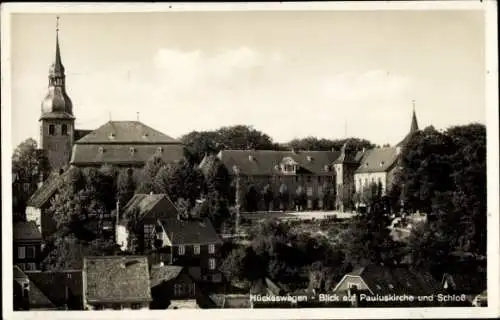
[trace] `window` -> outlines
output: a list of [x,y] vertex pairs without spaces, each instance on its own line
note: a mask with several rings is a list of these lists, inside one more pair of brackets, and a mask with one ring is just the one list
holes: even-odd
[[178,248],[178,254],[180,255],[184,255],[185,253],[185,246],[183,245],[179,245]]
[[311,182],[312,178],[311,176],[307,176],[307,182]]
[[215,246],[214,244],[210,244],[208,250],[209,248],[209,253],[211,254],[215,253]]
[[30,183],[26,182],[24,183],[23,184],[23,189],[25,193],[29,193],[30,187]]
[[318,186],[318,194],[321,194],[323,191],[323,187],[322,186]]
[[132,304],[131,307],[131,309],[141,309],[141,304]]
[[130,147],[129,149],[130,153],[133,153],[131,154],[135,153],[135,148],[134,147]]
[[308,199],[307,202],[307,207],[308,209],[312,209],[312,200]]
[[194,245],[193,250],[195,255],[199,255],[200,253],[200,246],[198,245]]
[[157,152],[162,153],[163,151],[163,147],[158,147],[157,150]]
[[26,248],[23,246],[19,246],[18,249],[18,258],[23,259],[25,259],[26,255]]
[[51,124],[50,126],[49,124],[49,135],[53,136],[54,134],[55,136],[55,125]]
[[35,247],[33,246],[29,246],[27,247],[26,248],[26,258],[32,259],[35,258]]
[[210,260],[209,258],[209,269],[211,269],[211,270],[215,269],[215,264],[216,266],[215,259],[211,258]]
[[24,263],[19,263],[17,264],[20,269],[24,271],[25,269],[26,271],[26,267]]
[[67,134],[68,136],[68,128],[67,124],[63,124],[62,127],[62,129],[61,134],[66,136]]
[[299,176],[295,176],[295,181],[298,182],[299,182],[300,178],[299,180]]
[[101,145],[98,149],[99,153],[104,153],[104,149]]
[[318,183],[321,183],[321,178],[323,177],[319,176],[317,178]]
[[26,268],[25,270],[27,271],[36,270],[36,264],[34,263],[26,263]]
[[147,243],[153,239],[154,232],[154,225],[146,224],[144,226],[144,239],[146,243]]

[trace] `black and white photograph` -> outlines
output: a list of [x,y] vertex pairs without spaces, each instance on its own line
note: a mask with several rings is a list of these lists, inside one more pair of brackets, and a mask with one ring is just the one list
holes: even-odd
[[456,317],[498,316],[499,265],[498,170],[498,64],[495,1],[485,1],[381,2],[272,3],[164,4],[2,4],[2,200],[3,306],[5,319],[64,319],[72,317],[121,318],[208,316],[223,318],[299,318]]

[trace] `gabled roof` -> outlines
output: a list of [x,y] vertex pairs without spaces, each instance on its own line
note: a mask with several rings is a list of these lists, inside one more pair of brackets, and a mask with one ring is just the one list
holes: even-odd
[[13,226],[13,241],[42,241],[42,236],[39,229],[34,221],[25,222],[21,221],[19,222],[15,222]]
[[74,141],[77,141],[93,131],[94,130],[82,129],[75,129],[74,134]]
[[168,265],[164,265],[156,264],[151,267],[151,287],[154,287],[164,282],[167,282],[176,278],[180,275],[184,268],[184,267],[180,266]]
[[137,210],[138,218],[139,220],[143,219],[147,217],[156,218],[176,218],[178,213],[177,209],[169,197],[165,194],[135,194],[129,201],[121,210],[121,216],[124,217],[130,216],[133,210]]
[[263,150],[222,150],[217,156],[231,173],[235,164],[243,175],[279,175],[282,173],[275,168],[287,157],[292,159],[299,164],[303,171],[307,171],[317,175],[334,175],[333,171],[326,171],[324,166],[330,166],[339,156],[341,152],[335,151],[285,151]]
[[41,208],[48,203],[48,202],[56,192],[62,185],[67,177],[68,177],[77,169],[72,166],[62,174],[56,173],[51,174],[44,182],[41,187],[37,189],[27,202],[27,206],[29,206],[37,208]]
[[[36,283],[29,281],[29,291],[28,295],[29,305],[31,309],[56,309],[56,305],[37,287]],[[15,286],[14,288],[14,292],[18,291],[22,295],[23,285],[24,281],[31,280],[18,266],[14,266],[14,282]]]
[[440,289],[439,283],[429,273],[422,271],[417,271],[413,269],[405,267],[388,267],[372,264],[356,269],[346,275],[347,276],[360,276],[374,294],[397,294],[420,295],[429,295],[437,293]]
[[191,220],[169,219],[162,219],[160,222],[168,237],[173,245],[178,245],[197,244],[201,245],[206,244],[217,244],[222,242],[211,223],[208,219],[200,220]]
[[86,300],[91,303],[102,302],[114,303],[127,302],[146,302],[151,301],[150,282],[147,257],[138,256],[103,256],[101,257],[85,257],[84,260],[83,274],[84,292]]
[[143,166],[153,155],[158,154],[166,162],[176,162],[183,158],[184,154],[184,148],[182,144],[135,144],[131,143],[125,144],[124,143],[102,144],[81,143],[81,144],[74,144],[70,163],[77,166],[83,166],[88,165],[99,166],[104,164],[117,165]]
[[382,148],[367,150],[361,160],[360,165],[356,171],[356,173],[386,172],[391,170],[396,162],[398,156],[398,152],[396,148],[392,147],[386,147]]
[[36,285],[55,306],[62,307],[66,305],[72,297],[78,297],[80,300],[82,296],[82,270],[68,270],[66,271],[43,272],[39,271],[26,271],[25,274],[29,277],[30,281]]
[[143,144],[181,144],[181,142],[158,131],[138,121],[109,121],[100,127],[85,136],[74,143],[79,144],[84,144],[88,143],[95,144],[120,143]]

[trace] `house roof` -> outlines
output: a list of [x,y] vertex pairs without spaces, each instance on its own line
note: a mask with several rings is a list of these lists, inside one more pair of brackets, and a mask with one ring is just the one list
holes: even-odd
[[397,149],[393,147],[386,147],[382,148],[379,148],[368,150],[365,153],[361,161],[360,165],[356,171],[356,173],[386,172],[390,170],[396,162],[398,155]]
[[[33,281],[29,281],[29,292],[28,296],[30,308],[37,309],[35,308],[55,309],[56,307],[55,305]],[[32,280],[18,267],[14,265],[14,283],[16,287],[14,287],[14,292],[19,289],[22,294],[23,286],[23,282],[27,280]]]
[[249,295],[245,294],[210,294],[209,297],[218,307],[223,308],[251,308],[251,300]]
[[180,275],[184,268],[181,266],[168,265],[164,265],[156,264],[151,267],[151,287],[154,287],[164,282],[167,282],[176,278]]
[[135,194],[123,208],[121,216],[124,217],[130,216],[133,210],[138,210],[138,218],[142,219],[150,215],[154,215],[156,213],[164,217],[168,217],[169,216],[173,218],[177,218],[177,209],[169,197],[165,194]]
[[34,221],[26,222],[22,221],[14,223],[13,228],[13,237],[14,241],[42,241],[42,236],[39,229]]
[[285,151],[263,150],[223,150],[219,152],[218,157],[231,173],[234,165],[238,166],[241,174],[246,175],[281,175],[280,171],[275,168],[287,157],[298,163],[299,167],[316,175],[334,175],[333,171],[325,170],[325,166],[330,166],[339,156],[341,152],[335,151]]
[[405,267],[388,267],[372,264],[353,270],[352,272],[347,274],[347,276],[357,276],[361,277],[374,294],[400,294],[427,295],[437,293],[440,289],[439,283],[433,278],[431,274],[422,271],[418,271]]
[[162,219],[161,223],[170,240],[173,245],[194,244],[213,244],[220,243],[221,241],[210,221],[208,219],[200,220],[191,220],[169,219]]
[[151,301],[150,282],[147,257],[139,256],[104,256],[100,257],[85,257],[83,265],[84,293],[88,302],[93,302],[142,302]]
[[69,270],[67,271],[46,272],[36,271],[26,271],[25,273],[29,278],[31,282],[35,284],[54,305],[59,306],[64,306],[68,301],[69,295],[80,297],[82,296],[82,270]]
[[75,129],[74,134],[74,140],[77,141],[93,131],[94,130],[82,129]]
[[138,121],[109,121],[74,143],[79,144],[84,144],[88,143],[95,144],[121,143],[142,144],[181,144],[181,142],[154,129]]
[[166,162],[176,162],[183,158],[184,154],[184,148],[182,144],[155,144],[113,143],[104,144],[79,143],[74,145],[70,163],[77,166],[111,164],[112,165],[124,165],[143,166],[153,155],[158,154]]
[[62,185],[67,177],[68,177],[77,169],[71,166],[65,172],[61,174],[57,173],[52,173],[44,182],[41,187],[37,189],[27,202],[27,206],[38,208],[43,207],[52,197],[55,193]]

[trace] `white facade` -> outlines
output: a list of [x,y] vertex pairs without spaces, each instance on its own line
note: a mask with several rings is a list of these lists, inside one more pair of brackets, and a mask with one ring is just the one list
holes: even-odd
[[126,227],[121,225],[118,225],[117,224],[115,234],[116,232],[116,242],[120,247],[122,251],[126,251],[128,247],[128,231]]
[[28,206],[26,209],[26,218],[28,222],[33,221],[34,221],[40,232],[41,233],[42,233],[41,216],[41,209],[39,208]]
[[380,182],[382,186],[382,193],[385,193],[387,189],[388,179],[388,172],[371,172],[369,173],[355,173],[354,177],[355,185],[355,193],[362,193],[364,188],[369,187],[373,183],[377,184]]

